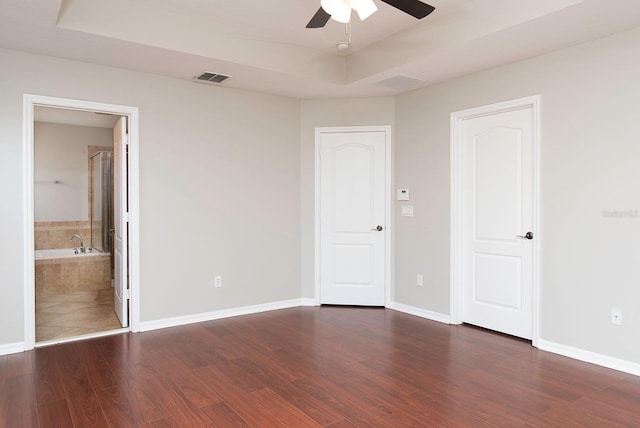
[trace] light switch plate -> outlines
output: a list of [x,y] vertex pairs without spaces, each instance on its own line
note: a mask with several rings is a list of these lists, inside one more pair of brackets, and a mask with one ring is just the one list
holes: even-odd
[[402,206],[401,207],[401,215],[407,217],[413,217],[414,215],[414,206],[404,205]]
[[400,201],[409,201],[410,199],[410,193],[409,189],[397,189],[397,200]]

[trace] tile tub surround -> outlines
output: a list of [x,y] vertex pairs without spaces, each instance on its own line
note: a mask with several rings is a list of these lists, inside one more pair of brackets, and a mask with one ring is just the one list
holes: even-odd
[[63,222],[35,222],[34,232],[35,238],[35,250],[71,248],[77,248],[79,244],[78,240],[69,241],[74,234],[79,234],[84,238],[86,247],[90,246],[91,230],[89,221],[65,221]]
[[111,258],[109,254],[98,254],[89,256],[55,258],[45,259],[36,259],[35,266],[36,297],[81,291],[109,289],[111,284]]

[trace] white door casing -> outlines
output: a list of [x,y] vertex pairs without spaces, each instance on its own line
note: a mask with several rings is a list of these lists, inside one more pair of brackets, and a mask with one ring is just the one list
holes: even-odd
[[390,129],[386,127],[323,128],[316,131],[317,161],[316,181],[317,187],[317,247],[317,282],[316,297],[319,304],[331,304],[377,306],[385,306],[388,300],[389,255],[388,158]]
[[[452,114],[452,267],[451,310],[453,323],[465,322],[520,337],[532,339],[535,346],[538,338],[537,315],[537,286],[539,229],[537,225],[537,170],[538,132],[538,96]],[[521,238],[528,232],[533,233],[533,239]]]
[[128,301],[129,289],[128,282],[128,201],[127,182],[128,176],[127,131],[126,117],[121,117],[113,129],[114,139],[114,163],[115,191],[113,196],[114,202],[114,261],[115,279],[114,302],[114,310],[123,327],[128,327]]
[[39,106],[106,113],[128,117],[129,123],[129,175],[128,182],[129,204],[129,271],[131,302],[130,331],[136,332],[140,330],[139,270],[140,263],[139,252],[139,179],[138,108],[121,105],[29,94],[23,94],[23,207],[24,215],[23,220],[24,250],[23,254],[24,264],[23,282],[24,286],[24,350],[32,350],[35,346],[35,296],[34,211],[34,107]]

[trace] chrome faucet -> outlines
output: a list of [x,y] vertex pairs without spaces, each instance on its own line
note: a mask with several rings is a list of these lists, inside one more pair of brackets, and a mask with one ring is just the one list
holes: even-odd
[[77,238],[80,242],[80,253],[84,254],[85,252],[86,254],[86,249],[84,245],[84,241],[81,235],[79,234],[74,234],[70,240],[71,241],[72,241]]

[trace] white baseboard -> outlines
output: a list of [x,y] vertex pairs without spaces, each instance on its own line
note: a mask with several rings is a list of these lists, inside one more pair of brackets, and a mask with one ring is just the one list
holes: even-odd
[[17,353],[24,352],[25,350],[25,343],[23,342],[16,342],[18,343],[13,343],[2,345],[0,345],[0,355],[4,355]]
[[550,352],[586,362],[609,368],[634,375],[640,376],[640,364],[585,350],[540,339],[538,343],[538,348],[542,350]]
[[316,302],[315,298],[302,298],[301,301],[301,306],[307,306],[305,307],[312,306],[319,306]]
[[292,300],[281,301],[242,307],[221,310],[191,315],[175,317],[151,321],[145,321],[140,323],[140,331],[147,331],[178,326],[214,320],[275,310],[295,307],[306,306],[307,300],[313,301],[313,306],[316,302],[312,299],[290,299]]
[[443,323],[450,324],[450,317],[449,315],[436,312],[403,304],[395,302],[390,302],[387,306],[387,308],[416,316]]

